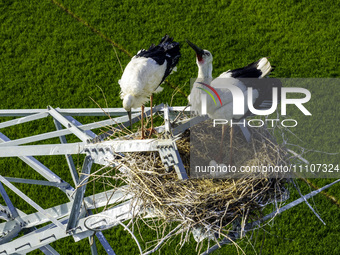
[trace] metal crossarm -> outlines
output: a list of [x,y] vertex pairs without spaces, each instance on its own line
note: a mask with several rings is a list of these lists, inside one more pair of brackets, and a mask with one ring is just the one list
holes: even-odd
[[[12,220],[13,215],[8,208],[2,207],[0,216],[8,222],[0,223],[1,248],[0,254],[9,254],[13,253],[22,254],[39,248],[46,254],[59,254],[47,244],[67,236],[72,236],[76,242],[94,234],[85,225],[86,213],[92,217],[90,222],[98,215],[92,215],[91,209],[109,205],[114,203],[124,202],[114,207],[106,212],[117,216],[116,221],[111,222],[106,213],[99,215],[97,223],[93,226],[100,228],[105,228],[117,225],[119,220],[124,220],[132,217],[131,212],[130,202],[126,203],[124,201],[133,197],[133,194],[127,194],[123,191],[108,192],[104,194],[95,194],[93,198],[89,197],[84,199],[87,177],[90,173],[92,162],[104,165],[114,165],[115,156],[123,157],[122,152],[160,151],[157,139],[124,141],[114,140],[103,142],[97,139],[92,129],[107,127],[109,125],[119,125],[112,129],[121,129],[127,126],[128,120],[124,109],[108,109],[110,115],[122,116],[83,125],[71,116],[105,116],[101,110],[85,109],[78,110],[53,108],[49,106],[48,110],[20,110],[0,111],[0,116],[23,116],[20,118],[0,123],[0,128],[11,127],[24,123],[41,119],[51,115],[57,130],[45,133],[12,140],[0,132],[0,157],[18,157],[44,177],[48,181],[21,178],[5,177],[1,176],[0,180],[8,187],[37,210],[37,212],[29,215],[18,213],[16,220]],[[67,194],[71,202],[45,210],[11,183],[19,183],[31,185],[43,185],[59,188]],[[73,180],[78,186],[73,199],[74,189],[51,170],[32,156],[42,156],[65,155],[68,163]],[[84,175],[80,179],[71,156],[75,154],[86,154],[83,170]],[[100,231],[95,234],[108,254],[115,254],[105,237]],[[48,144],[24,145],[30,143],[37,142],[58,137],[61,144]],[[68,144],[65,136],[72,134],[77,136],[82,142]],[[30,232],[19,238],[12,240],[23,228]],[[139,109],[133,111],[134,123],[140,119]],[[159,105],[154,107],[154,112],[162,110],[164,105]],[[91,254],[97,254],[96,246],[91,246]],[[48,222],[52,223],[39,229],[34,229]],[[181,162],[175,157],[175,163]],[[169,143],[175,142],[169,139]],[[94,138],[91,143],[87,142]],[[81,209],[83,203],[86,205]]]
[[168,172],[172,166],[175,168],[177,174],[179,179],[188,179],[188,177],[186,171],[184,167],[175,142],[171,139],[166,139],[158,142],[157,147],[160,154],[161,159]]
[[165,130],[165,134],[164,136],[170,138],[168,139],[160,140],[158,143],[157,147],[162,161],[167,171],[169,171],[172,166],[174,167],[179,179],[188,179],[188,176],[185,169],[178,151],[176,143],[173,138],[169,114],[169,107],[165,104],[164,111]]

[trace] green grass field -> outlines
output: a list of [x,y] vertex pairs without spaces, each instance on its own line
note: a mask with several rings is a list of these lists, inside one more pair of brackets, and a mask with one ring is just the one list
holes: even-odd
[[[212,52],[214,59],[214,77],[226,70],[241,67],[266,55],[276,68],[271,77],[304,78],[339,78],[340,34],[340,2],[335,0],[310,1],[287,0],[257,1],[216,0],[212,1],[151,1],[57,0],[1,0],[0,8],[0,109],[45,108],[49,105],[62,108],[91,108],[98,107],[92,100],[106,108],[106,100],[109,107],[121,107],[118,81],[122,73],[120,61],[123,69],[137,51],[159,41],[164,34],[169,34],[181,43],[182,56],[178,65],[178,71],[169,77],[162,93],[155,96],[155,104],[170,102],[175,86],[181,87],[181,93],[177,93],[172,105],[186,105],[190,87],[190,79],[197,75],[194,53],[186,43],[185,38]],[[323,225],[304,203],[279,216],[250,240],[245,239],[239,242],[240,247],[248,254],[340,254],[340,206],[321,194],[309,201],[328,225]],[[299,120],[299,125],[293,131],[302,141],[292,138],[294,142],[306,147],[325,152],[340,152],[340,132],[339,103],[340,93],[336,84],[332,86],[309,87],[313,97],[306,106],[313,115],[309,118],[293,112],[288,114]],[[119,227],[106,231],[106,236],[117,254],[138,254],[137,246],[124,228]],[[22,185],[16,185],[45,208],[68,201],[62,192],[40,187],[35,189]],[[9,138],[14,139],[54,129],[52,121],[40,121],[2,130]],[[28,166],[16,159],[0,159],[0,175],[27,178],[42,178],[30,171]],[[77,243],[70,238],[51,244],[61,254],[90,254],[87,239]],[[71,182],[66,165],[62,157],[46,158],[41,157],[40,160],[67,181]],[[160,254],[197,254],[194,239],[179,251],[177,238],[161,249]],[[310,152],[305,157],[312,163],[339,163],[339,156]],[[340,190],[338,184],[325,192],[340,201]],[[227,246],[213,254],[237,254],[237,249],[232,246]],[[331,179],[310,179],[312,183],[320,187],[332,181]],[[154,232],[142,226],[146,240],[153,240]],[[22,200],[14,198],[14,202],[21,205],[28,212],[33,212]],[[302,180],[300,184],[303,194],[309,193],[310,189]],[[292,191],[291,200],[298,198],[297,192]],[[104,255],[104,250],[100,248],[99,253]],[[31,254],[42,254],[39,250]],[[8,120],[2,117],[0,121]]]

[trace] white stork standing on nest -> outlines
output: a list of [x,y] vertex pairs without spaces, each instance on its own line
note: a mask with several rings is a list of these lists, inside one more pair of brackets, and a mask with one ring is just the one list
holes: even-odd
[[[251,114],[246,103],[245,106],[245,115],[233,115],[233,97],[231,92],[227,89],[214,88],[229,84],[236,86],[241,89],[245,98],[245,102],[247,102],[247,87],[253,87],[252,94],[253,102],[253,106],[258,109],[269,109],[272,105],[272,87],[281,87],[281,83],[263,82],[254,82],[254,79],[241,79],[244,78],[262,78],[269,74],[272,68],[267,58],[263,58],[245,67],[224,72],[216,79],[212,80],[212,72],[213,68],[212,63],[213,58],[211,53],[207,50],[204,50],[187,40],[187,42],[196,53],[196,62],[198,66],[198,76],[192,88],[191,93],[188,98],[193,112],[201,112],[202,103],[201,96],[203,87],[209,87],[216,91],[221,99],[221,105],[215,104],[212,100],[208,100],[207,105],[207,113],[209,117],[213,119],[240,120],[251,115]],[[230,164],[232,164],[232,145],[233,127],[231,127],[230,134]],[[221,151],[222,153],[222,144],[225,131],[225,125],[222,125]]]
[[163,89],[160,85],[171,72],[174,71],[180,57],[180,45],[167,35],[165,35],[161,40],[159,44],[157,45],[152,44],[148,50],[142,49],[133,57],[126,67],[119,82],[121,89],[120,97],[123,101],[123,107],[128,113],[130,124],[130,128],[132,124],[131,119],[131,108],[142,107],[142,116],[141,120],[142,124],[142,138],[144,138],[144,129],[143,125],[144,109],[144,104],[148,102],[150,97],[151,115],[151,128],[150,135],[153,130],[152,103],[153,93],[160,93]]

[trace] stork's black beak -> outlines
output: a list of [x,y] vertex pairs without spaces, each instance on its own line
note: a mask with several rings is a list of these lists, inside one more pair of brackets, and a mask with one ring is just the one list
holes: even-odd
[[129,119],[130,126],[130,130],[132,130],[132,123],[131,114],[131,110],[130,110],[128,111],[127,111]]
[[203,49],[199,48],[199,47],[188,40],[186,40],[190,47],[195,51],[198,58],[202,58],[202,57],[204,53]]

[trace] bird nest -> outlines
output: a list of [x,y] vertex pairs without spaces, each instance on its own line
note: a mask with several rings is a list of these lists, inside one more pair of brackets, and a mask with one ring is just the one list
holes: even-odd
[[[176,142],[178,150],[189,177],[187,180],[179,180],[175,171],[167,171],[162,162],[158,152],[128,153],[120,159],[118,168],[122,167],[123,171],[117,172],[121,179],[128,184],[130,192],[134,194],[134,198],[142,207],[167,223],[178,222],[182,227],[175,233],[188,233],[192,231],[196,241],[200,242],[207,238],[216,240],[222,236],[227,236],[230,230],[241,223],[257,220],[262,216],[262,210],[264,206],[274,201],[283,201],[287,194],[285,187],[286,179],[279,176],[268,176],[264,178],[243,174],[242,178],[234,178],[226,176],[222,178],[190,178],[190,154],[196,153],[204,164],[211,164],[211,160],[214,155],[218,155],[219,147],[216,134],[203,123],[197,126],[197,131],[186,130]],[[237,167],[244,165],[252,166],[265,165],[270,165],[274,166],[287,164],[287,154],[283,147],[277,144],[267,129],[263,128],[251,129],[252,139],[249,144],[241,134],[235,131],[233,141],[233,164]],[[229,132],[226,132],[226,137],[223,148],[226,152],[223,162],[229,162]],[[193,150],[190,140],[194,138],[199,141],[204,141]],[[210,151],[211,147],[217,147],[216,151]],[[187,234],[183,241],[189,240],[189,235]]]

